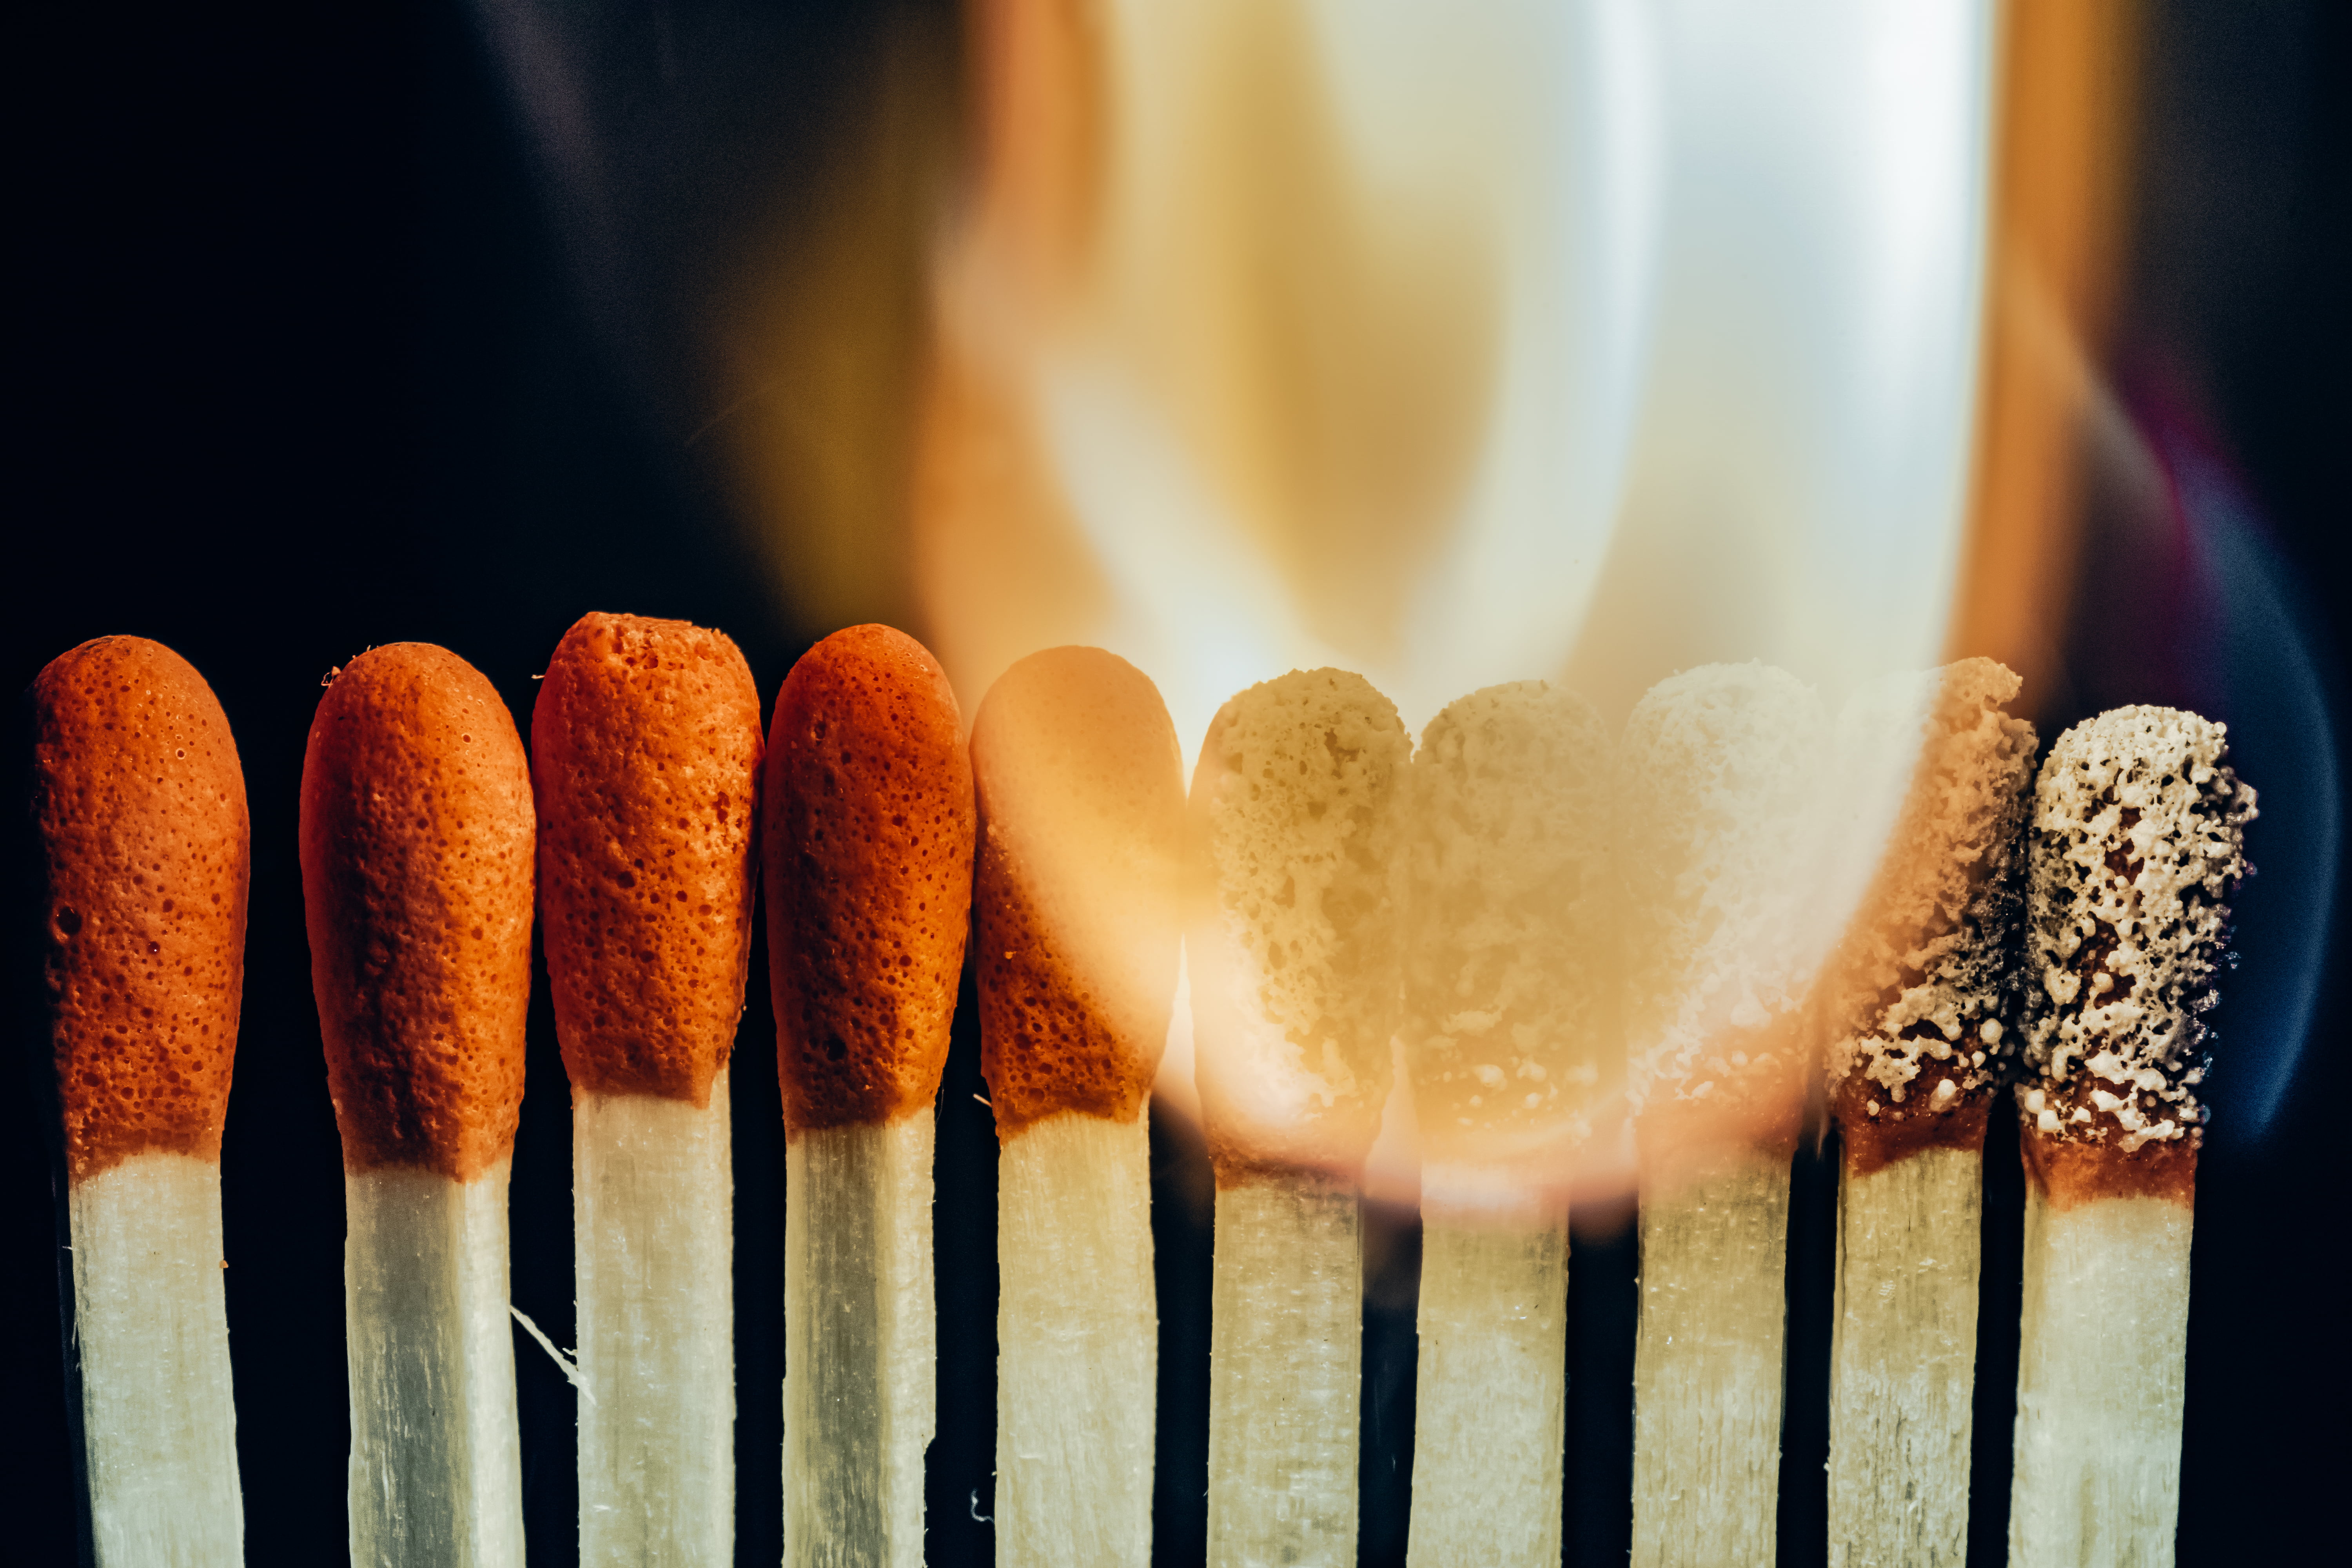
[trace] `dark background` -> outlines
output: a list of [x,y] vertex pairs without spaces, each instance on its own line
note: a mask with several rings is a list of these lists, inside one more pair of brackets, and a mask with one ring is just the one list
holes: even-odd
[[[955,46],[952,8],[918,4],[579,7],[569,26],[599,156],[564,163],[526,5],[60,10],[10,24],[15,493],[0,552],[0,686],[19,691],[48,658],[92,635],[131,631],[171,644],[211,680],[239,738],[256,828],[244,1024],[224,1158],[229,1304],[251,1563],[315,1563],[343,1550],[341,1167],[309,985],[293,832],[302,744],[322,673],[370,644],[444,642],[489,675],[526,728],[534,675],[569,622],[589,607],[690,618],[730,632],[769,698],[817,627],[794,626],[697,442],[709,395],[669,349],[742,212],[803,209],[892,49]],[[2279,562],[2339,735],[2349,417],[2347,9],[2315,0],[2164,0],[2149,7],[2137,237],[2115,371],[2135,410],[2199,458]],[[2303,1068],[2267,1128],[2213,1142],[2200,1174],[2180,1549],[2184,1563],[2297,1560],[2336,1518],[2334,1453],[2347,1404],[2338,1119],[2347,1093],[2343,1016],[2326,990]],[[77,1490],[63,1404],[49,1139],[31,1068],[41,1036],[24,841],[10,833],[0,1114],[0,1472],[9,1558],[70,1561]],[[931,1454],[931,1561],[986,1563],[993,1345],[993,1146],[966,1007],[940,1110],[940,1436]],[[740,1560],[778,1555],[781,1159],[764,972],[754,975],[736,1068]],[[1569,1560],[1621,1562],[1626,1547],[1633,1258],[1621,1215],[1581,1215],[1572,1279]],[[1199,1149],[1164,1127],[1153,1142],[1162,1298],[1159,1544],[1165,1562],[1200,1560],[1205,1465],[1207,1184]],[[1409,1488],[1416,1234],[1409,1214],[1376,1213],[1368,1237],[1363,1560],[1402,1562]],[[1798,1166],[1781,1551],[1791,1563],[1822,1556],[1833,1165],[1809,1152]],[[541,983],[513,1187],[515,1303],[571,1343],[567,1098]],[[1973,1562],[2001,1561],[2021,1197],[2010,1134],[1990,1150]],[[540,1350],[517,1337],[531,1561],[570,1562],[572,1550],[572,1393]],[[2145,673],[2079,657],[2070,673],[2081,710],[2154,697]],[[2291,810],[2253,841],[2256,860],[2341,844]],[[2327,976],[2346,973],[2341,922],[2325,936]],[[2273,921],[2325,917],[2273,902]],[[509,82],[540,80],[526,112]]]

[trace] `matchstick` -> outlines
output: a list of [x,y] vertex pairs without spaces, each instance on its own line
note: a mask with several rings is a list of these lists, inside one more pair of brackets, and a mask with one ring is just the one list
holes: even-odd
[[1782,670],[1751,664],[1704,666],[1659,683],[1634,707],[1620,747],[1626,812],[1620,847],[1629,1103],[1633,1110],[1640,1163],[1640,1315],[1636,1343],[1633,1562],[1639,1568],[1696,1563],[1769,1564],[1774,1561],[1785,1317],[1785,1263],[1790,1168],[1801,1106],[1808,1007],[1822,952],[1816,795],[1828,726],[1815,693]]
[[2227,765],[2226,727],[2190,713],[2152,706],[2115,710],[2067,730],[2042,766],[2032,807],[2023,1076],[2018,1088],[2028,1192],[2009,1560],[2019,1568],[2171,1563],[2177,1523],[2194,1183],[2206,1112],[2197,1095],[2209,1064],[2207,1024],[2229,934],[2229,900],[2244,875],[2243,826],[2255,816],[2255,795]]
[[1411,742],[1391,704],[1360,676],[1321,668],[1265,681],[1228,701],[1210,725],[1187,802],[1195,899],[1186,934],[1200,1090],[1217,1190],[1213,1258],[1207,1562],[1214,1568],[1268,1563],[1344,1565],[1356,1560],[1362,1281],[1360,1173],[1390,1089],[1400,946],[1395,860],[1402,838]]
[[412,642],[369,650],[334,675],[311,726],[302,778],[299,847],[313,983],[344,1159],[346,1200],[346,1327],[352,1418],[349,1482],[350,1550],[353,1563],[500,1565],[521,1563],[524,1550],[509,1280],[507,1190],[523,1077],[532,910],[534,822],[528,763],[509,714],[490,682],[447,649]]
[[250,830],[241,767],[226,717],[202,677],[173,650],[145,639],[114,636],[83,644],[45,667],[30,690],[34,731],[33,816],[42,869],[50,1047],[63,1139],[81,1440],[94,1560],[102,1568],[155,1563],[233,1563],[242,1561],[242,1519],[225,1303],[219,1157],[241,1002]]
[[727,1065],[743,1003],[751,948],[755,797],[762,741],[758,694],[745,659],[725,635],[674,621],[593,613],[573,625],[551,659],[534,707],[531,746],[538,822],[538,888],[557,1029],[573,1093],[573,1187],[578,1325],[580,1556],[583,1564],[724,1563],[733,1559],[732,1192]]
[[999,1136],[999,1352],[994,1531],[1000,1568],[1143,1568],[1150,1560],[1157,1335],[1146,1105],[1170,1025],[1180,937],[1176,896],[1184,826],[1182,765],[1174,731],[1155,686],[1129,664],[1098,648],[1061,647],[1018,661],[990,689],[974,721],[971,753],[982,825],[975,900],[983,1066]]
[[786,1145],[784,1563],[914,1568],[923,1561],[924,1453],[935,1431],[935,1311],[931,1245],[933,1109],[947,1052],[970,911],[975,806],[958,710],[944,672],[919,643],[888,627],[864,625],[834,634],[800,658],[777,700],[765,764],[761,835]]
[[1590,1143],[1603,1085],[1622,1079],[1622,1049],[1604,1063],[1604,1048],[1614,1047],[1609,847],[1614,794],[1613,740],[1591,707],[1571,693],[1535,681],[1486,689],[1453,703],[1427,726],[1412,764],[1413,808],[1406,864],[1403,1040],[1423,1133],[1423,1245],[1410,1563],[1415,1568],[1558,1563],[1561,1548],[1569,1163]]
[[1828,1489],[1830,1562],[1837,1568],[1903,1563],[1966,1562],[1984,1141],[1990,1106],[2017,1050],[2009,963],[2022,892],[2021,840],[2036,746],[2033,727],[2000,710],[2019,690],[2019,677],[1992,660],[1978,658],[1867,687],[1840,714],[1836,752],[1845,782],[1876,796],[1842,827],[1877,864],[1834,963],[1826,999],[1828,1101],[1842,1143]]

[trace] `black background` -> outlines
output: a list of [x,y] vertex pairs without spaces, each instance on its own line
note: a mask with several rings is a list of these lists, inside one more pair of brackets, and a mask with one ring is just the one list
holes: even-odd
[[[752,198],[805,196],[835,121],[854,112],[891,37],[955,43],[950,6],[719,5],[581,10],[605,57],[661,61],[643,81],[610,71],[588,111],[622,129],[596,232],[541,158],[481,20],[526,7],[77,8],[10,23],[13,484],[0,558],[0,686],[20,690],[48,658],[92,635],[135,631],[176,647],[211,680],[239,738],[256,830],[244,1022],[224,1159],[229,1304],[251,1563],[315,1563],[342,1552],[345,1443],[339,1157],[309,985],[293,832],[302,744],[322,673],[373,643],[441,641],[481,668],[527,721],[535,673],[568,623],[589,607],[687,617],[733,634],[769,699],[817,627],[793,625],[692,439],[711,412],[664,356],[704,251]],[[2160,385],[2233,465],[2300,582],[2333,691],[2348,583],[2340,547],[2351,440],[2346,8],[2283,0],[2164,0],[2148,7],[2139,209],[2117,374]],[[2288,1108],[2260,1142],[2217,1144],[2200,1172],[2180,1547],[2184,1563],[2296,1560],[2334,1520],[2347,1359],[2342,1330],[2344,1020],[2326,994]],[[63,1402],[49,1142],[32,1068],[41,1036],[24,842],[10,834],[5,1007],[12,1064],[0,1094],[0,1555],[26,1563],[71,1560],[76,1489]],[[993,1146],[966,1007],[940,1108],[940,1436],[931,1454],[931,1561],[986,1563],[993,1344]],[[778,1554],[781,1159],[765,973],[756,973],[736,1059],[740,1560],[772,1563]],[[1633,1255],[1621,1214],[1580,1215],[1572,1279],[1569,1560],[1621,1562],[1626,1548]],[[1205,1466],[1207,1182],[1198,1147],[1166,1127],[1154,1139],[1162,1319],[1159,1543],[1162,1561],[1200,1561]],[[1362,1559],[1402,1563],[1410,1467],[1416,1235],[1410,1214],[1378,1213],[1369,1234]],[[1798,1166],[1781,1552],[1792,1563],[1822,1557],[1832,1166],[1809,1152]],[[571,1343],[568,1113],[541,975],[513,1185],[515,1302]],[[2000,1562],[2015,1350],[2019,1188],[2011,1134],[1990,1150],[1973,1562]],[[517,1339],[531,1562],[572,1558],[572,1394],[545,1356]],[[2079,707],[2140,699],[2129,675],[2076,665]],[[2327,973],[2347,973],[2339,921]]]

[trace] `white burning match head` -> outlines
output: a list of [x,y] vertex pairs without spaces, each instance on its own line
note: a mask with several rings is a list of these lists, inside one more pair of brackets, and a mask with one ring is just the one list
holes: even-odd
[[1414,800],[1406,864],[1403,1036],[1425,1150],[1438,1163],[1553,1169],[1590,1138],[1602,1085],[1621,1079],[1623,1055],[1615,1047],[1611,842],[1615,814],[1614,739],[1583,699],[1538,680],[1485,689],[1449,705],[1425,730],[1412,771]]
[[755,794],[761,745],[758,693],[741,654],[724,634],[674,621],[593,613],[572,626],[551,658],[534,709],[532,761],[538,804],[540,892],[551,984],[566,1067],[577,1091],[604,1094],[645,1094],[707,1105],[714,1079],[724,1070],[741,1009],[750,955]]
[[2246,873],[2242,827],[2256,816],[2255,793],[2227,766],[2226,726],[2173,709],[2134,707],[2112,710],[2071,728],[2053,747],[2040,773],[2032,806],[2024,1078],[2019,1088],[2028,1166],[2055,1206],[2101,1196],[2147,1194],[2189,1202],[2205,1111],[2196,1094],[2207,1068],[2205,1012],[2217,1001],[2216,982],[2229,932],[2229,900]]
[[49,663],[30,691],[35,730],[34,815],[45,879],[46,964],[54,1058],[69,1180],[78,1183],[149,1150],[218,1162],[238,1025],[249,864],[249,824],[242,770],[225,715],[204,679],[173,650],[143,638],[110,636],[86,643]]
[[1360,676],[1334,669],[1295,671],[1232,698],[1213,721],[1196,767],[1189,801],[1196,904],[1189,949],[1201,1090],[1211,1150],[1223,1180],[1279,1164],[1355,1168],[1370,1147],[1390,1087],[1400,944],[1396,858],[1402,840],[1411,742],[1392,705]]
[[1052,648],[1019,661],[990,689],[972,728],[971,756],[982,824],[978,868],[979,973],[985,1068],[1000,1135],[1009,1138],[1039,1119],[1066,1110],[1127,1122],[1141,1112],[1166,1038],[1176,976],[1180,919],[1176,896],[1184,821],[1181,763],[1174,730],[1152,682],[1126,661],[1097,648]]
[[[1844,783],[1857,790],[1862,815],[1841,824],[1861,853],[1877,858],[1836,960],[1828,1001],[1827,1081],[1850,1161],[1864,1173],[1918,1148],[1980,1148],[1991,1098],[2017,1048],[2013,1009],[2008,1005],[2011,948],[2021,900],[2021,837],[2036,744],[2032,725],[2000,711],[2020,687],[2018,676],[1991,659],[1972,658],[1927,672],[1884,679],[1856,695],[1839,718],[1836,752]],[[1867,827],[1878,795],[1894,818],[1883,840]]]
[[1802,1094],[1805,1015],[1831,925],[1819,869],[1819,792],[1825,770],[1828,728],[1817,694],[1783,670],[1752,663],[1700,667],[1658,683],[1633,709],[1620,747],[1620,776],[1627,811],[1619,843],[1630,1100],[1649,1140],[1663,1135],[1668,1121],[1698,1128],[1701,1137],[1739,1136],[1766,1144],[1793,1141]]
[[534,816],[528,762],[509,713],[491,683],[457,656],[434,645],[407,643],[371,649],[341,669],[321,700],[310,730],[302,781],[300,852],[314,987],[347,1171],[412,1167],[471,1183],[511,1153],[523,1084],[533,892]]

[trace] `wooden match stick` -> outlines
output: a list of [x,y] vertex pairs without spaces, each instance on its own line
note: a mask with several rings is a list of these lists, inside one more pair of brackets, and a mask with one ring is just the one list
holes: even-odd
[[918,642],[888,627],[864,625],[834,634],[798,660],[777,700],[763,779],[761,847],[787,1149],[783,1530],[786,1564],[917,1566],[923,1559],[925,1451],[936,1429],[935,1311],[931,1243],[933,1108],[948,1047],[971,905],[975,805],[957,706],[943,670]]
[[1391,704],[1359,675],[1318,668],[1259,684],[1228,701],[1211,723],[1187,803],[1195,897],[1186,941],[1203,1120],[1217,1184],[1213,1266],[1207,1560],[1213,1568],[1259,1563],[1349,1564],[1356,1559],[1362,1279],[1360,1175],[1391,1086],[1400,943],[1396,858],[1402,839],[1412,743]]
[[1018,661],[991,689],[974,721],[971,752],[982,824],[975,905],[983,1065],[999,1135],[999,1363],[994,1525],[999,1568],[1141,1568],[1150,1561],[1157,1335],[1146,1105],[1170,1024],[1180,942],[1177,883],[1185,823],[1181,757],[1157,688],[1130,664],[1096,647],[1057,647]]
[[333,677],[310,729],[300,794],[300,855],[313,982],[345,1163],[347,1353],[351,1385],[350,1551],[354,1563],[505,1565],[522,1562],[524,1549],[509,1282],[507,1190],[523,1077],[532,910],[534,820],[528,763],[509,714],[490,682],[447,649],[411,642],[364,652]]
[[1633,1563],[1641,1568],[1696,1563],[1770,1564],[1774,1561],[1785,1317],[1785,1263],[1790,1173],[1808,1062],[1807,1012],[1826,938],[1820,934],[1817,793],[1829,727],[1815,693],[1782,670],[1751,664],[1704,666],[1659,683],[1633,709],[1619,753],[1627,809],[1621,844],[1628,1087],[1640,1154],[1640,1315],[1636,1346]]
[[1423,1248],[1410,1564],[1416,1568],[1478,1568],[1559,1562],[1566,1368],[1568,1165],[1590,1142],[1602,1086],[1622,1079],[1622,1053],[1613,1031],[1610,828],[1614,811],[1613,738],[1587,702],[1533,680],[1486,689],[1449,705],[1425,730],[1412,766],[1414,805],[1408,849],[1403,1040],[1423,1133]]
[[2010,955],[2022,895],[2021,837],[2036,747],[2033,727],[2000,710],[2019,690],[2019,677],[1992,660],[1978,658],[1865,688],[1840,715],[1836,752],[1843,779],[1884,798],[1894,817],[1882,838],[1875,800],[1845,827],[1879,859],[1832,970],[1826,1000],[1828,1104],[1842,1142],[1828,1498],[1830,1562],[1838,1568],[1898,1563],[1960,1563],[1966,1560],[1984,1142],[1990,1106],[2017,1050]]
[[242,1561],[242,1518],[225,1304],[219,1157],[240,1008],[249,863],[249,825],[242,771],[226,717],[202,677],[173,650],[142,638],[115,636],[86,643],[49,663],[32,685],[34,817],[42,869],[50,1044],[63,1136],[79,1370],[79,1415],[94,1558],[100,1566]]
[[2242,829],[2255,816],[2255,793],[2227,766],[2226,726],[2174,709],[2135,707],[2112,710],[2066,731],[2042,766],[2032,805],[2025,963],[2027,1012],[2020,1105],[2028,1199],[2009,1561],[2020,1568],[2171,1563],[2177,1521],[2195,1172],[2207,1112],[2197,1095],[2209,1064],[2206,1013],[2216,1002],[2235,887],[2247,873]]
[[579,1347],[579,1513],[583,1564],[727,1563],[733,1556],[732,1190],[727,1066],[743,1003],[751,952],[755,799],[762,741],[758,694],[744,658],[725,635],[676,621],[591,613],[570,628],[550,662],[534,707],[531,746],[538,822],[538,887],[557,1028],[573,1091],[573,1185]]

